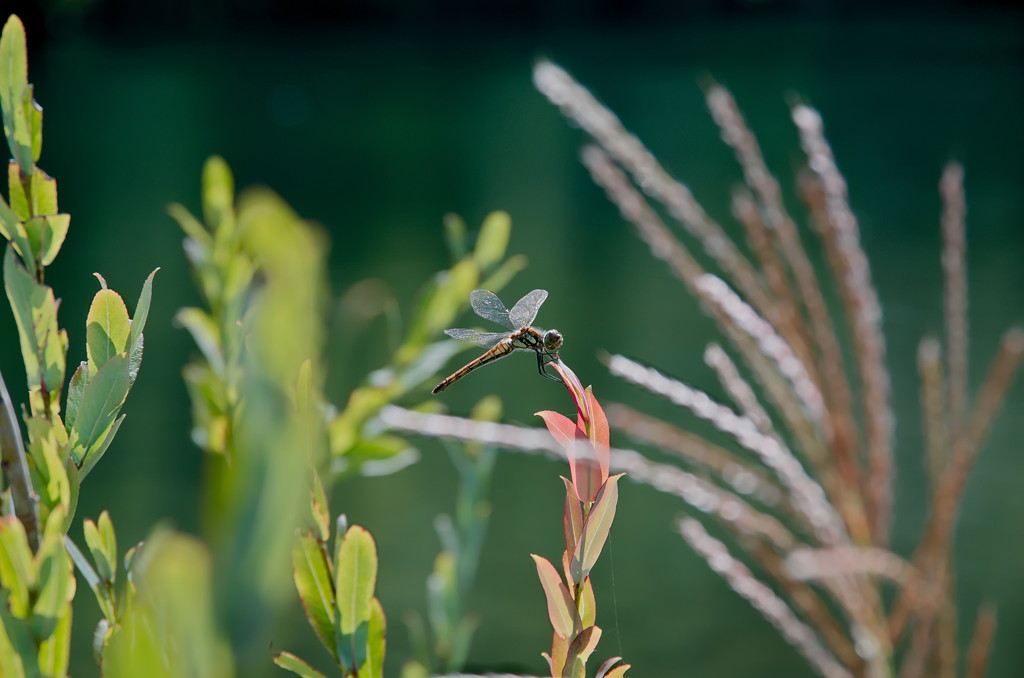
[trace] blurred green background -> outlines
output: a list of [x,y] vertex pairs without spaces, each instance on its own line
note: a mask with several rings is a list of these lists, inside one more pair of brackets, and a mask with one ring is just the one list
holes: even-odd
[[[179,371],[193,350],[188,335],[170,324],[176,308],[198,302],[180,249],[182,234],[164,212],[167,202],[180,201],[197,213],[201,162],[215,152],[227,158],[240,186],[264,183],[330,232],[333,297],[367,276],[385,280],[407,311],[422,280],[448,263],[441,231],[442,214],[457,211],[473,227],[494,208],[510,211],[514,223],[511,251],[528,254],[531,266],[507,288],[507,303],[536,286],[551,291],[537,323],[566,335],[562,356],[604,401],[624,401],[687,423],[689,419],[608,376],[596,357],[598,349],[627,353],[717,394],[714,377],[700,360],[704,345],[718,336],[695,302],[635,238],[576,160],[582,137],[530,85],[533,59],[545,55],[564,66],[608,104],[734,234],[727,201],[739,173],[704,107],[698,81],[708,74],[731,88],[786,188],[801,159],[785,98],[796,93],[820,109],[851,194],[883,305],[897,419],[898,461],[896,551],[908,553],[927,515],[914,360],[920,336],[942,331],[937,179],[947,159],[960,159],[967,171],[972,383],[978,384],[1003,328],[1022,319],[1024,236],[1024,15],[1010,5],[922,4],[897,11],[880,2],[855,11],[843,4],[706,2],[665,9],[654,3],[373,3],[141,3],[69,1],[18,5],[31,39],[30,76],[45,112],[45,143],[40,165],[59,181],[61,207],[73,215],[65,251],[48,273],[70,335],[72,362],[84,355],[84,317],[98,271],[130,300],[149,271],[160,265],[146,339],[146,360],[118,439],[83,488],[78,520],[109,508],[124,546],[143,538],[158,521],[197,531],[201,454],[189,439],[189,408]],[[671,527],[683,504],[646,487],[627,484],[607,555],[595,570],[603,655],[623,654],[637,676],[804,676],[811,672],[775,632],[692,554]],[[470,657],[474,668],[541,672],[550,634],[530,552],[556,557],[561,548],[562,468],[545,460],[508,453],[498,462],[492,524],[477,585],[466,606],[483,618]],[[1015,386],[971,481],[959,527],[958,578],[964,640],[981,599],[998,601],[1001,621],[990,676],[1024,676],[1024,539],[1024,455],[1024,387]],[[359,479],[338,485],[331,506],[375,533],[381,555],[379,594],[389,618],[389,674],[409,655],[402,611],[425,607],[424,579],[439,548],[432,517],[452,508],[455,474],[439,445],[417,439],[422,461],[393,476]],[[538,378],[527,358],[513,358],[473,375],[441,398],[461,414],[486,393],[502,395],[508,420],[536,425],[535,410],[568,408],[562,389]],[[385,355],[377,324],[343,351],[329,347],[328,395],[336,404]],[[290,649],[321,665],[324,659],[296,604],[267,651],[266,675],[284,675],[268,661],[271,650]],[[96,675],[88,639],[99,613],[85,589],[78,595],[73,675]],[[24,390],[12,319],[0,313],[0,366],[16,399]],[[346,330],[332,319],[333,337]]]

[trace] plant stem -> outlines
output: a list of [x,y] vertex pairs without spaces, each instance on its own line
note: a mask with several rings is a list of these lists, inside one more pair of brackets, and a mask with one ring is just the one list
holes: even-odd
[[6,474],[9,483],[16,516],[24,527],[32,550],[36,551],[39,545],[37,496],[31,484],[26,456],[14,408],[3,378],[0,373],[0,457],[2,457],[2,467]]

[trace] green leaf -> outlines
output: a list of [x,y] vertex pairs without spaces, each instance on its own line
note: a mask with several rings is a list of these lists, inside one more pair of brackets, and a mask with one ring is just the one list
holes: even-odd
[[200,351],[218,376],[223,374],[225,365],[223,356],[221,352],[221,337],[215,321],[204,311],[198,308],[188,307],[179,310],[175,316],[174,320],[177,325],[186,329],[191,335]]
[[300,534],[292,545],[292,557],[294,580],[300,599],[308,620],[319,640],[337,660],[335,636],[335,598],[331,580],[330,567],[322,544],[310,535]]
[[31,216],[55,215],[58,213],[57,200],[57,187],[56,180],[48,175],[41,169],[35,168],[30,177],[31,195]]
[[183,206],[177,203],[170,203],[167,208],[168,214],[177,221],[179,225],[188,237],[192,239],[206,252],[212,246],[212,240],[209,233],[201,223]]
[[130,331],[128,345],[130,348],[128,353],[133,354],[137,347],[141,345],[142,339],[142,335],[149,313],[152,297],[152,284],[154,276],[161,269],[157,268],[152,271],[144,282],[140,296],[135,308],[135,313],[130,322]]
[[129,389],[129,379],[127,357],[124,353],[110,358],[89,382],[81,399],[73,430],[77,437],[76,446],[72,453],[78,452],[76,459],[80,467],[84,467],[90,452],[102,444],[102,440],[113,423],[124,401]]
[[548,614],[554,631],[560,636],[564,638],[570,637],[579,626],[580,622],[572,596],[562,581],[553,565],[546,559],[540,556],[531,554],[535,562],[540,580],[547,602]]
[[81,399],[85,392],[88,382],[88,362],[82,361],[74,373],[68,387],[65,421],[65,425],[68,431],[72,430],[76,419]]
[[8,604],[12,613],[20,619],[28,616],[30,590],[34,588],[37,580],[35,567],[32,554],[24,527],[14,515],[0,518],[0,588],[9,592]]
[[218,156],[211,156],[204,165],[202,175],[202,199],[204,216],[206,223],[217,229],[225,215],[232,210],[234,199],[234,183],[231,171],[224,159]]
[[38,655],[38,665],[42,674],[46,676],[65,676],[69,664],[72,612],[72,606],[68,604],[64,606],[63,612],[52,632],[47,638],[40,643]]
[[111,444],[126,416],[121,414],[112,424],[103,438],[102,442],[88,450],[84,462],[79,470],[79,477],[82,481],[91,471],[101,459]]
[[580,539],[573,553],[573,571],[575,580],[580,581],[588,575],[601,552],[609,534],[614,518],[618,497],[617,481],[625,474],[618,474],[610,476],[599,492],[584,525]]
[[480,285],[481,288],[496,291],[503,289],[517,274],[525,269],[528,264],[528,258],[524,255],[520,254],[511,257],[504,262],[492,273],[484,279]]
[[68,452],[68,456],[64,461],[64,474],[67,479],[69,490],[69,494],[67,504],[67,514],[62,532],[66,535],[69,531],[76,512],[79,499],[81,476],[78,468],[73,458],[65,446],[65,452]]
[[28,85],[23,99],[24,113],[28,123],[31,141],[33,163],[38,161],[41,155],[42,143],[42,132],[43,110],[34,100],[34,86]]
[[5,602],[6,592],[0,589],[0,674],[6,678],[38,678],[39,674],[35,648],[27,623],[13,615]]
[[474,254],[474,258],[481,271],[487,271],[496,265],[504,258],[510,237],[511,229],[511,220],[507,212],[495,211],[488,215],[483,223],[478,237]]
[[6,240],[12,240],[15,232],[20,221],[21,221],[4,199],[0,194],[0,233]]
[[103,511],[100,517],[100,525],[89,519],[83,520],[83,530],[86,543],[91,553],[93,560],[96,565],[96,570],[100,578],[108,582],[113,582],[115,577],[117,560],[116,545],[111,522],[107,511]]
[[311,513],[314,525],[317,532],[316,538],[322,543],[329,541],[331,522],[329,504],[324,488],[318,473],[315,469],[313,472],[311,495]]
[[312,667],[297,656],[289,652],[281,652],[273,656],[275,664],[304,678],[326,678],[326,676]]
[[73,599],[75,591],[75,581],[72,569],[72,564],[64,544],[63,532],[64,512],[60,506],[53,510],[48,518],[43,540],[37,555],[39,578],[38,591],[32,612],[32,624],[35,637],[45,638],[51,635]]
[[29,202],[29,197],[22,182],[22,176],[20,172],[20,166],[16,163],[9,163],[7,168],[10,206],[20,221],[26,221],[33,216]]
[[431,288],[424,294],[419,303],[405,342],[397,352],[394,360],[397,365],[403,365],[411,361],[425,344],[450,325],[459,311],[468,301],[469,294],[476,286],[479,279],[479,268],[473,260],[463,260],[454,265],[451,269],[438,275]]
[[376,476],[387,475],[398,471],[416,461],[418,455],[415,449],[411,447],[408,441],[402,438],[388,434],[383,434],[371,439],[361,439],[342,457],[347,465],[341,468],[347,474],[355,472],[365,476]]
[[370,533],[360,526],[354,525],[346,532],[336,556],[336,594],[337,606],[340,613],[340,629],[343,634],[353,634],[362,623],[369,621],[371,613],[371,601],[376,583],[377,569],[377,555],[374,541]]
[[4,276],[5,286],[16,320],[28,384],[30,392],[38,392],[45,388],[51,399],[51,404],[57,404],[56,399],[63,386],[67,341],[66,334],[58,329],[56,317],[56,302],[51,289],[36,282],[34,278],[15,257],[13,249],[8,246],[4,261]]
[[58,254],[68,232],[70,221],[70,214],[55,214],[36,218],[31,221],[42,220],[45,224],[40,241],[39,251],[40,263],[44,266],[50,265]]
[[110,622],[105,618],[101,618],[94,629],[92,643],[93,657],[97,665],[102,666],[105,651],[111,628]]
[[86,333],[90,379],[113,357],[126,352],[130,334],[130,322],[127,309],[122,298],[114,290],[102,289],[94,296],[88,315]]
[[444,215],[442,220],[446,242],[448,246],[451,257],[454,262],[460,260],[466,255],[466,236],[467,230],[465,222],[459,215],[452,213],[448,213]]
[[376,597],[371,600],[371,614],[369,624],[367,643],[367,656],[365,671],[360,670],[360,676],[365,675],[369,678],[383,678],[383,664],[386,647],[386,620],[380,601]]
[[30,122],[26,119],[23,101],[27,87],[27,64],[26,41],[24,26],[16,15],[11,15],[4,27],[0,40],[0,107],[2,111],[3,127],[12,155],[20,166],[22,174],[27,176],[32,173],[33,165],[32,132]]

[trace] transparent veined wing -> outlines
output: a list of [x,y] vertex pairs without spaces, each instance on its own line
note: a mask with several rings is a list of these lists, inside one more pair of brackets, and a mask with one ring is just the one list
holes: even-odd
[[518,329],[532,324],[537,314],[540,307],[546,299],[548,295],[548,291],[541,289],[537,289],[530,292],[520,299],[508,313],[513,329]]
[[474,312],[480,317],[510,329],[520,329],[514,326],[510,320],[508,311],[502,301],[493,292],[482,289],[472,290],[470,297],[470,304]]
[[462,341],[475,344],[487,348],[491,348],[501,340],[508,337],[510,333],[504,332],[485,332],[477,330],[458,328],[444,330],[444,333],[450,337]]

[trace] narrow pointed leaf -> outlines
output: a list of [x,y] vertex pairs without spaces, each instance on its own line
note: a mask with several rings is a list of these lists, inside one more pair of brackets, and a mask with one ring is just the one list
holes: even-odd
[[566,487],[566,495],[563,516],[563,528],[567,553],[573,553],[579,540],[583,525],[582,514],[578,494],[572,482],[564,477],[561,477]]
[[23,618],[27,616],[29,601],[29,591],[36,583],[36,570],[24,526],[15,516],[0,517],[0,589],[10,592],[7,604],[14,615]]
[[87,450],[82,466],[79,472],[80,479],[84,480],[95,466],[100,461],[112,442],[125,418],[127,415],[121,415],[112,424],[102,439],[93,445],[91,449]]
[[317,532],[316,537],[321,543],[326,544],[330,537],[330,529],[331,525],[330,512],[328,501],[323,485],[318,473],[314,470],[313,475],[312,488],[310,493],[311,503],[311,513],[315,527]]
[[70,644],[72,624],[72,607],[69,603],[64,606],[63,613],[58,620],[51,634],[44,640],[40,644],[38,655],[38,665],[41,672],[44,676],[66,676],[70,654]]
[[[383,665],[386,648],[386,619],[381,604],[377,598],[373,598],[371,602],[371,612],[367,642],[366,677],[371,678],[383,678]],[[361,676],[365,674],[360,672]]]
[[563,676],[566,665],[566,660],[570,639],[569,637],[562,637],[557,632],[553,632],[552,637],[552,650],[550,662],[552,666],[552,676]]
[[26,40],[24,26],[18,17],[12,14],[8,19],[0,36],[0,105],[2,109],[3,126],[11,153],[20,167],[22,174],[27,175],[31,174],[33,168],[32,135],[30,121],[26,119],[23,103],[23,98],[27,89],[27,63]]
[[71,560],[66,550],[61,530],[64,518],[63,511],[59,507],[53,511],[48,519],[43,542],[37,555],[39,576],[38,592],[32,611],[32,624],[34,633],[37,638],[44,638],[52,634],[62,616],[74,597],[75,585]]
[[78,459],[81,464],[87,452],[106,434],[108,429],[113,423],[127,395],[130,384],[126,354],[120,354],[109,359],[89,382],[79,404],[79,410],[75,420],[74,431],[78,436],[78,450],[83,459]]
[[511,232],[511,220],[507,212],[495,211],[486,217],[481,227],[474,252],[474,258],[481,270],[486,271],[501,261],[505,255]]
[[340,618],[340,629],[343,634],[354,634],[359,625],[369,621],[371,612],[371,602],[376,582],[377,570],[377,555],[374,541],[370,533],[360,526],[352,525],[345,534],[336,558],[336,597]]
[[624,678],[626,671],[632,666],[629,664],[622,664],[612,669],[607,673],[606,673],[604,678]]
[[336,619],[335,614],[335,598],[331,580],[329,564],[321,544],[310,535],[300,534],[293,543],[292,556],[294,580],[303,607],[310,625],[321,642],[333,655],[336,650],[334,632]]
[[274,663],[281,667],[294,673],[304,678],[327,678],[324,674],[315,669],[295,655],[289,652],[280,652],[274,656]]
[[608,421],[603,408],[593,394],[592,387],[587,386],[586,391],[586,396],[590,404],[593,419],[590,423],[591,438],[597,451],[597,458],[601,471],[601,485],[608,478],[610,462],[610,431]]
[[38,678],[38,670],[34,644],[28,625],[25,621],[14,616],[3,600],[5,592],[0,591],[0,674],[6,678]]
[[157,268],[151,272],[144,282],[140,296],[135,308],[135,313],[130,322],[130,332],[128,344],[130,353],[134,352],[135,348],[141,343],[142,335],[148,316],[152,299],[152,284],[156,273],[161,269]]
[[96,567],[96,572],[101,579],[109,582],[113,580],[113,576],[116,560],[111,561],[108,557],[101,538],[99,529],[94,521],[87,519],[83,522],[83,531],[86,543],[89,549]]
[[588,575],[583,581],[583,585],[580,594],[581,599],[580,608],[581,623],[584,628],[595,624],[596,620],[596,599],[591,579]]
[[572,597],[552,564],[543,557],[530,554],[535,562],[543,590],[546,598],[549,617],[554,631],[562,637],[570,637],[579,626],[579,620]]
[[598,669],[597,673],[595,674],[595,678],[604,678],[607,672],[617,663],[622,660],[622,657],[615,656],[608,659],[603,662]]
[[88,366],[87,362],[83,361],[79,365],[72,377],[68,387],[66,409],[65,424],[68,431],[72,430],[76,419],[81,399],[86,389],[88,382]]
[[582,576],[586,578],[601,552],[606,541],[614,518],[618,497],[618,480],[625,474],[618,474],[610,477],[602,488],[597,497],[584,525],[581,538],[573,554],[574,566],[578,561]]

